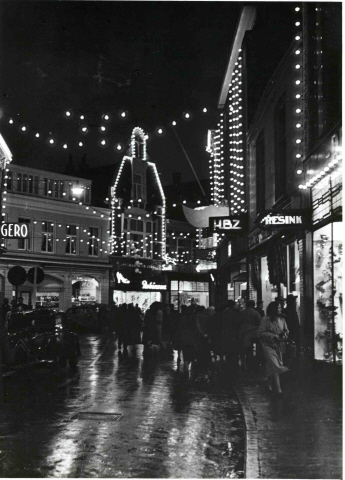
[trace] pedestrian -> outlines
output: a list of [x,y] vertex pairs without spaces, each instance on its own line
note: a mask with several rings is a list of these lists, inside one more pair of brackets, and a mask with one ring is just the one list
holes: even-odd
[[300,324],[298,315],[297,310],[297,297],[292,294],[288,294],[286,301],[286,308],[283,309],[283,313],[285,314],[286,321],[289,332],[290,353],[287,351],[292,359],[295,355],[299,355],[300,347]]
[[222,311],[222,326],[220,334],[220,341],[221,361],[228,360],[235,369],[238,365],[237,359],[240,352],[238,338],[238,333],[240,325],[240,313],[238,309],[234,300],[228,300],[226,308]]
[[136,345],[141,344],[141,335],[142,323],[140,315],[138,311],[131,302],[127,307],[127,321],[126,330],[127,336],[126,334],[127,345]]
[[246,308],[240,312],[240,320],[239,337],[241,348],[241,366],[245,369],[248,367],[250,362],[253,366],[254,360],[254,346],[258,339],[259,328],[261,320],[260,314],[254,309],[256,303],[252,300],[247,300],[246,304]]
[[266,362],[268,381],[268,387],[271,392],[275,388],[277,394],[281,395],[280,375],[288,371],[288,368],[283,365],[283,361],[284,341],[287,337],[288,333],[287,325],[285,320],[281,315],[281,305],[277,302],[271,302],[268,306],[266,316],[262,318],[259,330],[259,337],[261,341]]
[[261,300],[257,301],[257,305],[255,309],[260,315],[262,319],[265,315],[265,314],[263,306],[263,302],[264,301]]
[[24,304],[23,301],[23,297],[18,297],[18,300],[17,307],[19,311],[25,311],[29,309],[28,305]]
[[191,364],[196,358],[198,351],[199,343],[199,329],[197,328],[195,315],[196,311],[196,306],[191,304],[186,310],[185,314],[182,316],[179,328],[178,334],[180,346],[182,351],[184,366],[184,372],[187,373]]
[[211,323],[215,314],[215,307],[210,305],[207,309],[203,306],[196,306],[195,309],[195,321],[198,334],[198,339],[197,360],[199,365],[204,366],[208,365],[211,360],[211,348],[210,339]]
[[116,329],[118,337],[118,348],[121,349],[123,348],[123,352],[127,354],[127,305],[128,304],[125,303],[121,304],[118,310],[116,322]]
[[166,353],[172,353],[172,337],[174,325],[174,315],[171,310],[171,306],[166,304],[163,308],[162,334],[162,342],[165,354]]
[[148,310],[146,311],[144,323],[143,341],[144,347],[144,355],[158,353],[161,347],[162,343],[162,327],[163,315],[162,306],[160,302],[153,302]]
[[[181,361],[181,353],[182,351],[180,333],[180,326],[181,320],[186,313],[188,306],[184,304],[182,305],[181,306],[181,313],[177,312],[174,311],[174,316],[173,337],[173,349],[177,351],[178,355],[177,360],[178,365]],[[171,309],[174,308],[172,305]]]

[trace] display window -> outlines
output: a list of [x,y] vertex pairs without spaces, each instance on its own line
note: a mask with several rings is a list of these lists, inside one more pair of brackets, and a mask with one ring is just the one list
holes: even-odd
[[343,255],[342,224],[337,222],[329,224],[314,232],[313,237],[314,273],[314,321],[315,333],[314,342],[315,360],[322,360],[327,362],[342,363],[342,340],[343,330],[342,326],[343,312],[342,302],[343,268]]
[[60,298],[60,293],[58,292],[50,292],[38,291],[36,295],[36,308],[59,308]]
[[270,283],[268,267],[267,257],[261,257],[260,261],[261,263],[261,275],[262,295],[263,307],[266,312],[267,307],[278,295],[278,291],[277,286]]
[[180,311],[181,306],[184,305],[190,306],[191,305],[196,305],[203,306],[207,308],[209,305],[209,284],[206,282],[177,281],[176,281],[171,281],[171,303],[174,304],[176,310]]
[[92,277],[86,276],[78,276],[72,280],[72,305],[78,305],[88,303],[101,303],[101,297],[100,286],[98,281]]
[[124,303],[128,304],[133,303],[134,306],[138,305],[140,309],[144,312],[148,309],[153,302],[162,302],[162,292],[140,291],[127,291],[113,290],[113,300],[116,305],[120,305]]

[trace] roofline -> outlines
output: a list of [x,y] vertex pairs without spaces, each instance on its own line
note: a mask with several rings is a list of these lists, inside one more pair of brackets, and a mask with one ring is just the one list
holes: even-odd
[[225,106],[230,84],[236,61],[237,61],[239,48],[241,49],[244,36],[247,30],[251,30],[253,28],[256,16],[256,7],[252,6],[243,6],[241,13],[240,18],[237,25],[236,32],[231,49],[227,69],[224,78],[218,102],[218,108],[221,109]]

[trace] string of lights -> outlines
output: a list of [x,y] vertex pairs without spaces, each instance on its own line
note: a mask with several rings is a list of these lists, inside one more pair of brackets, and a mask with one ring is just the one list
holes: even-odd
[[[95,124],[87,121],[87,116],[83,113],[75,114],[72,108],[63,112],[63,117],[70,122],[73,118],[77,118],[79,124],[78,129],[79,139],[73,142],[59,139],[60,135],[52,133],[52,131],[43,131],[29,124],[28,122],[17,119],[18,115],[14,115],[2,112],[1,117],[4,121],[15,128],[21,133],[29,136],[36,141],[43,141],[48,146],[68,150],[75,147],[79,150],[87,146],[86,139],[91,130],[99,133],[100,137],[98,138],[97,143],[100,148],[105,148],[112,145],[116,152],[120,153],[124,151],[126,146],[119,141],[114,143],[108,139],[106,135],[110,132],[110,124],[115,117],[122,121],[128,121],[130,115],[127,110],[119,110],[116,112],[107,112],[99,116],[99,123]],[[158,137],[164,136],[168,130],[165,125],[166,123],[164,120],[160,125],[150,130],[150,134],[147,134],[147,139],[154,134]],[[197,116],[187,109],[181,115],[182,122],[190,121]],[[202,107],[199,112],[203,115],[207,114],[210,110],[206,107]],[[180,122],[173,120],[168,123],[172,126],[177,126]]]

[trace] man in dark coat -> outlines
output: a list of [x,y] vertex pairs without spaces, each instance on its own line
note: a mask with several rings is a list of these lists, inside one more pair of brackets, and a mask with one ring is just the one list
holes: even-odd
[[289,341],[296,343],[296,354],[299,355],[300,345],[300,324],[298,315],[297,310],[297,298],[299,297],[289,294],[286,300],[286,308],[283,309],[283,311],[288,328],[289,332]]

